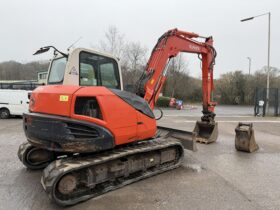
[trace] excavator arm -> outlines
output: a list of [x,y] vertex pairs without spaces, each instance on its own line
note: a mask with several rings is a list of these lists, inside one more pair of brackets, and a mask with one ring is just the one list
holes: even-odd
[[[213,46],[213,41],[212,37],[202,37],[197,34],[174,29],[168,31],[160,37],[151,54],[145,70],[137,84],[136,93],[144,98],[153,110],[155,105],[165,81],[166,81],[168,66],[172,57],[176,57],[180,52],[184,52],[198,54],[198,58],[202,61],[202,87],[203,107],[201,121],[197,121],[194,131],[196,135],[196,140],[201,142],[208,143],[216,141],[218,134],[217,124],[214,120],[215,116],[214,110],[216,103],[210,99],[214,88],[213,79],[213,67],[215,63],[216,52]],[[203,38],[205,42],[200,42],[194,39],[197,38]]]
[[[137,86],[137,94],[143,97],[149,104],[152,109],[153,109],[158,98],[162,88],[166,80],[168,66],[170,62],[171,58],[175,57],[181,52],[185,52],[198,54],[200,59],[202,60],[202,79],[203,113],[203,121],[207,121],[214,120],[214,108],[216,103],[211,100],[211,95],[214,88],[213,81],[213,67],[215,63],[216,52],[213,46],[213,41],[212,37],[201,37],[197,34],[174,29],[168,31],[160,37],[152,52],[144,73],[143,74],[140,79]],[[198,42],[193,38],[205,38],[205,42]]]

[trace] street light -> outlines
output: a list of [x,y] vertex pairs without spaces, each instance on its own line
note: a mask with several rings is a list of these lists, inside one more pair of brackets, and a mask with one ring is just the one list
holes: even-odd
[[269,76],[270,68],[270,29],[271,17],[271,13],[269,12],[267,13],[266,13],[255,16],[247,18],[241,20],[241,22],[250,21],[248,20],[253,20],[254,18],[266,15],[268,15],[268,49],[267,66],[267,86],[266,103],[266,113],[268,113],[269,103],[269,78],[270,74]]
[[251,65],[251,57],[247,57],[247,58],[249,61],[249,75],[250,77]]

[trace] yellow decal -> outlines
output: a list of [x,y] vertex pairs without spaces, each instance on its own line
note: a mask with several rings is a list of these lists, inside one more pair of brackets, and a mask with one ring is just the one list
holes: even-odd
[[66,102],[67,102],[69,97],[66,95],[60,95],[59,101]]
[[150,83],[151,83],[151,85],[154,83],[154,79],[152,79]]

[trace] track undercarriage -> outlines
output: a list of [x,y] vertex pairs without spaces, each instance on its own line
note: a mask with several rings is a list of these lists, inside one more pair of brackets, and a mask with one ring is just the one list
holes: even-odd
[[157,140],[158,141],[152,140],[136,145],[124,147],[100,154],[93,157],[74,158],[57,160],[51,163],[43,172],[41,182],[45,190],[51,199],[60,205],[72,205],[90,198],[98,196],[109,191],[114,190],[123,186],[148,177],[179,167],[183,156],[183,146],[178,142],[173,141],[173,142]]
[[[38,169],[46,167],[43,171],[41,182],[43,187],[50,198],[56,203],[62,206],[72,205],[91,198],[96,197],[109,191],[114,190],[142,179],[179,167],[184,155],[184,146],[191,150],[195,150],[195,141],[191,133],[183,131],[178,132],[174,129],[165,129],[161,126],[157,138],[117,147],[113,149],[102,152],[89,154],[72,154],[52,152],[32,146],[30,143],[26,142],[21,145],[18,152],[19,158],[25,166],[31,169]],[[36,153],[40,152],[41,156]],[[28,159],[30,156],[31,160]]]

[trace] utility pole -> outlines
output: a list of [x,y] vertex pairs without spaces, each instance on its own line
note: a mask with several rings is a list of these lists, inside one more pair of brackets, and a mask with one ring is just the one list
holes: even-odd
[[249,75],[250,77],[251,67],[251,57],[247,57],[247,58],[249,62]]
[[266,112],[268,115],[269,107],[269,96],[270,90],[269,92],[270,84],[270,28],[271,18],[271,14],[269,11],[268,16],[268,51],[267,68],[267,86],[266,101],[267,101],[266,106]]
[[267,85],[266,90],[267,88],[266,95],[266,113],[268,113],[269,107],[269,99],[270,77],[270,41],[271,19],[271,13],[269,12],[267,13],[266,13],[251,17],[243,19],[240,21],[243,22],[248,21],[261,16],[268,15],[268,47],[267,64]]

